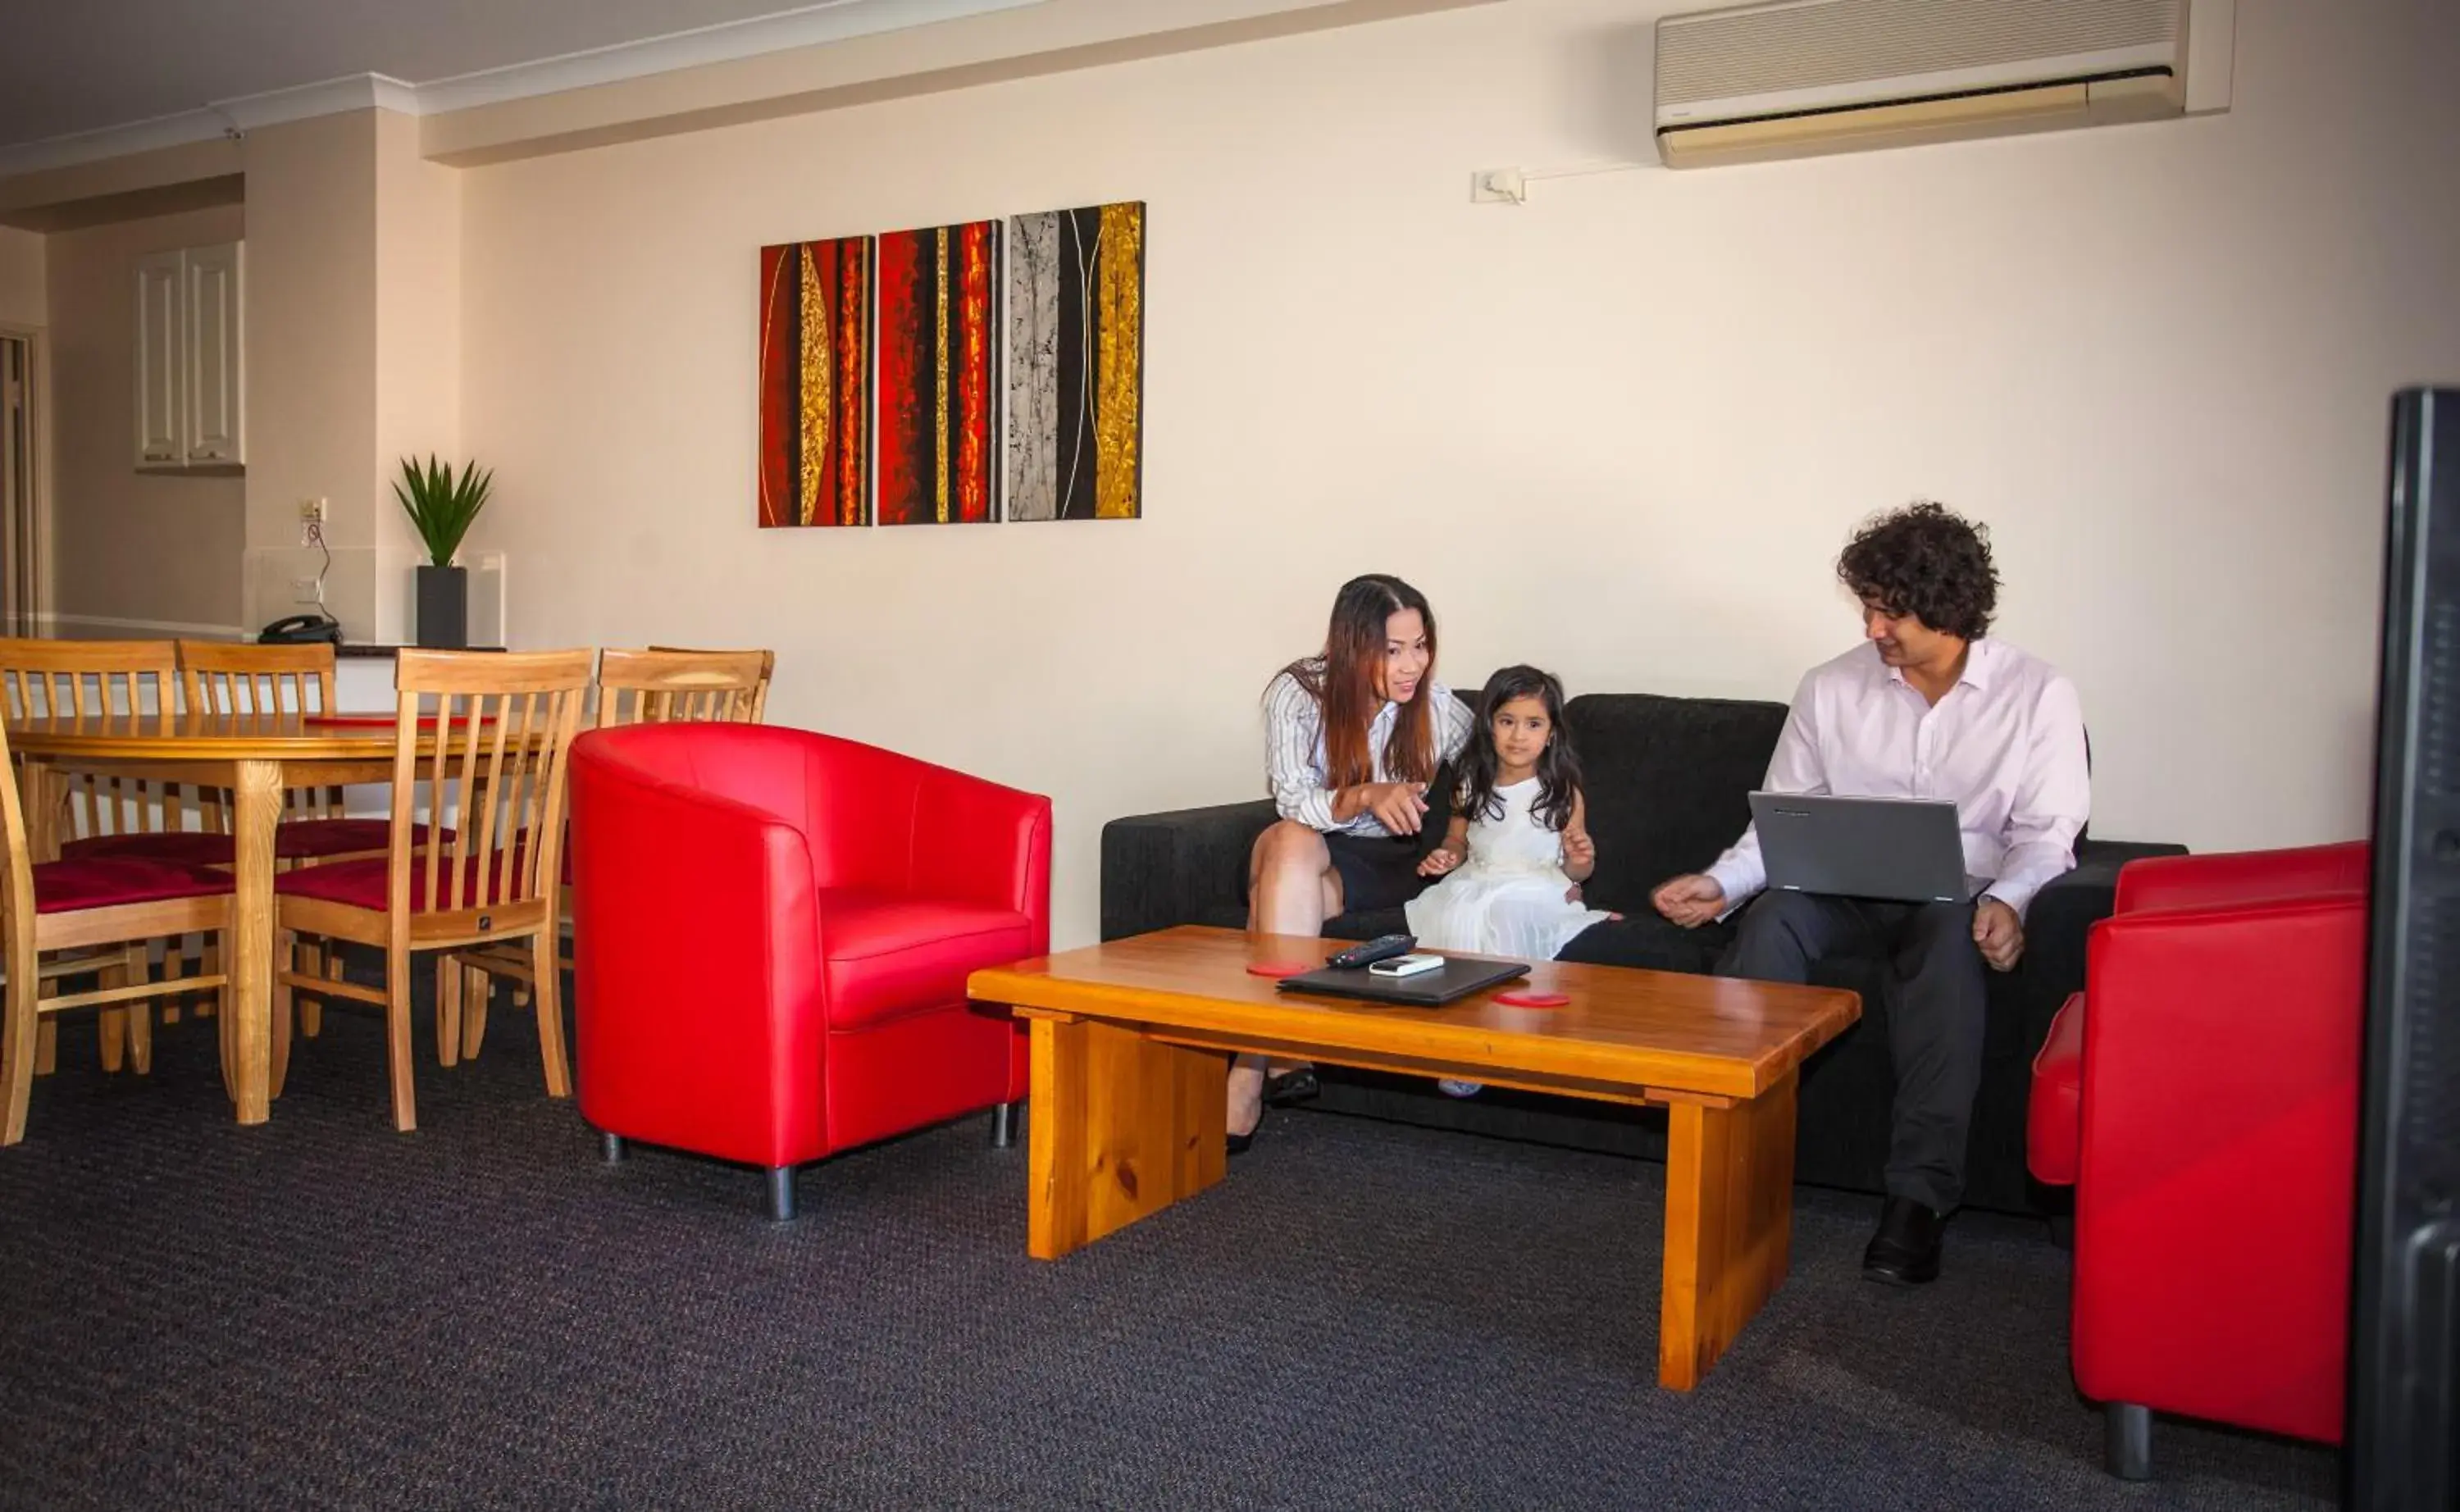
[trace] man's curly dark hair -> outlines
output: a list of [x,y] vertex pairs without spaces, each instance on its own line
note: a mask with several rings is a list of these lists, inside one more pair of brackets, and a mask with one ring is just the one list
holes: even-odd
[[1931,628],[1971,641],[1986,634],[1995,607],[2000,579],[1993,563],[1986,528],[1969,522],[1935,501],[1921,500],[1874,519],[1852,539],[1838,558],[1837,577],[1856,596],[1875,603],[1891,615],[1910,614]]

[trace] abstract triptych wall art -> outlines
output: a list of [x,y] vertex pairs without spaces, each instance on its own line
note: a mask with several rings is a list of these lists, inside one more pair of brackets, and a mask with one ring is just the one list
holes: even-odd
[[879,237],[879,521],[881,524],[988,522],[998,520],[996,447],[999,434],[999,223],[980,222]]
[[1007,518],[1013,521],[1138,518],[1141,514],[1142,386],[1145,207],[1140,202],[1014,217],[1008,268],[1010,348]]
[[763,526],[861,525],[870,522],[870,447],[873,245],[867,236],[763,246],[760,269],[760,377],[759,522]]
[[921,229],[763,246],[760,256],[758,518],[761,526],[875,525],[1079,520],[1135,520],[1142,517],[1145,204],[1123,202]]

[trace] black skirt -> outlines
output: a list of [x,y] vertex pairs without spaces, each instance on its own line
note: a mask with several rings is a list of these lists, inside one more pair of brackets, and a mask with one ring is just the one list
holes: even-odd
[[1427,888],[1431,880],[1418,874],[1421,836],[1374,836],[1345,832],[1329,832],[1325,837],[1331,862],[1342,883],[1345,914],[1399,907]]

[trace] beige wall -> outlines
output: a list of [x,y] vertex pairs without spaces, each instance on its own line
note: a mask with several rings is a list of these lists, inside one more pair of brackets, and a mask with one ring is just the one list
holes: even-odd
[[46,267],[46,238],[39,234],[12,227],[0,226],[0,325],[28,328],[44,326],[47,318]]
[[[2225,848],[2350,836],[2364,826],[2387,393],[2398,382],[2460,377],[2460,187],[2437,145],[2454,140],[2449,29],[2421,6],[2241,0],[2235,110],[2183,122],[1679,175],[1658,170],[1542,181],[1525,208],[1469,204],[1473,169],[1575,166],[1646,153],[1647,8],[1601,0],[1516,0],[1516,4],[475,170],[464,181],[463,437],[498,482],[476,543],[509,551],[515,644],[756,644],[780,652],[774,717],[886,744],[1055,796],[1059,940],[1093,934],[1099,825],[1112,816],[1261,795],[1259,692],[1274,666],[1317,645],[1333,587],[1360,569],[1402,572],[1442,611],[1445,671],[1469,682],[1508,658],[1555,667],[1575,688],[1778,698],[1857,632],[1828,564],[1857,516],[1926,494],[1989,521],[2008,583],[2002,631],[2077,676],[2095,739],[2097,832]],[[754,521],[754,267],[761,244],[1128,198],[1150,202],[1147,513],[1141,523],[760,533]]]
[[240,560],[245,534],[245,483],[242,479],[143,475],[135,470],[135,262],[147,253],[242,239],[245,221],[240,206],[225,207],[54,233],[47,248],[53,409],[53,611],[62,634],[91,636],[147,630],[229,634],[241,625]]
[[403,458],[435,456],[457,466],[462,463],[460,428],[461,172],[420,158],[419,121],[389,111],[376,113],[376,218],[377,344],[375,452],[382,488],[374,506],[373,540],[377,549],[375,617],[380,633],[407,640],[413,630],[412,570],[426,553],[390,488]]
[[318,553],[298,549],[301,499],[325,497],[330,520],[325,536],[335,558],[327,587],[327,604],[354,640],[374,638],[379,479],[376,460],[377,357],[375,117],[372,110],[260,128],[247,138],[247,209],[250,238],[245,330],[248,346],[248,464],[244,546],[249,627],[293,612],[287,584],[320,565]]

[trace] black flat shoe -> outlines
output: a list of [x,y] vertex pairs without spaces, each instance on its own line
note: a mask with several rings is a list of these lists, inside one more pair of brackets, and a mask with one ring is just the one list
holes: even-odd
[[1285,1107],[1314,1099],[1321,1092],[1320,1082],[1313,1068],[1301,1068],[1283,1075],[1267,1077],[1263,1088],[1262,1100],[1267,1107]]
[[1877,1231],[1868,1245],[1863,1261],[1865,1278],[1883,1284],[1902,1287],[1928,1284],[1939,1276],[1944,1217],[1912,1199],[1891,1196],[1886,1201]]

